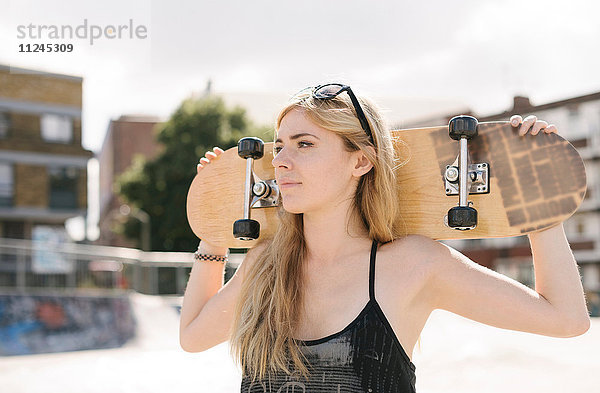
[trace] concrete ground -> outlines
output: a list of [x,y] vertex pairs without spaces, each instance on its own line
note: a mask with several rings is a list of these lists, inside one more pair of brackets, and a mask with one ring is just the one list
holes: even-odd
[[[133,293],[132,300],[138,323],[138,337],[122,348],[0,358],[0,391],[10,393],[96,393],[156,393],[239,392],[240,374],[229,354],[228,344],[224,343],[203,353],[189,354],[180,349],[178,342],[178,330],[179,316],[173,304],[180,304],[182,298],[163,298]],[[553,338],[489,327],[437,309],[431,316],[422,334],[421,349],[415,348],[413,356],[417,377],[417,392],[422,393],[504,393],[509,392],[548,393],[568,392],[572,393],[600,391],[598,376],[600,369],[600,318],[593,318],[590,330],[582,336],[566,339]]]

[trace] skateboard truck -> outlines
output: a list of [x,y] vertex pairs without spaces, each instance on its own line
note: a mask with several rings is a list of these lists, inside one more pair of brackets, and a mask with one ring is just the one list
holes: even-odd
[[[489,184],[489,167],[487,163],[468,164],[468,183],[469,189],[468,194],[476,194],[489,193],[488,182]],[[458,156],[454,163],[446,166],[445,178],[446,196],[459,195],[459,158]]]
[[275,180],[262,180],[256,175],[252,169],[254,160],[262,158],[264,154],[264,144],[261,139],[253,137],[247,137],[238,140],[238,154],[241,158],[246,159],[246,172],[244,192],[244,215],[243,219],[236,220],[233,225],[233,231],[234,237],[243,240],[254,240],[258,238],[260,233],[260,223],[250,218],[250,214],[251,208],[259,208],[277,206],[279,195],[279,191],[277,186]]
[[487,163],[468,164],[468,140],[478,135],[477,132],[478,122],[476,118],[462,115],[452,118],[449,123],[449,136],[453,139],[459,141],[460,146],[459,155],[453,164],[446,167],[445,177],[446,195],[453,195],[459,194],[459,204],[449,210],[445,217],[445,224],[451,228],[459,230],[467,230],[474,229],[477,225],[477,210],[470,206],[473,201],[467,201],[467,197],[469,193],[485,193],[489,192],[488,182],[489,176]]

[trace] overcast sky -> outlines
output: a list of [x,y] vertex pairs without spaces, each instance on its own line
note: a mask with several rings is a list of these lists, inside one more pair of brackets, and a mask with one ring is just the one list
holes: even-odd
[[[0,64],[84,77],[83,147],[99,152],[110,119],[129,113],[151,114],[167,118],[182,100],[194,92],[201,92],[210,77],[215,93],[238,94],[262,94],[274,97],[286,97],[304,87],[331,80],[347,82],[358,92],[374,97],[390,97],[402,101],[449,103],[485,114],[508,109],[515,94],[528,95],[534,105],[600,91],[600,2],[592,0],[416,1],[305,0],[301,2],[255,0],[249,1],[152,1],[148,0],[58,1],[0,0]],[[120,39],[98,38],[92,46],[88,39],[17,38],[18,25],[81,26],[87,18],[87,24],[102,27],[133,24],[147,28],[147,37],[130,39],[128,34]],[[73,43],[73,53],[18,53],[18,44],[47,43]],[[387,108],[398,117],[407,118],[418,112],[407,104]],[[252,110],[259,121],[270,118],[259,116],[256,101]]]

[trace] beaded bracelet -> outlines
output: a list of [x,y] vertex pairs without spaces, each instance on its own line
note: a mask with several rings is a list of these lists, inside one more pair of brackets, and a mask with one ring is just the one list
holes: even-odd
[[228,261],[228,257],[225,255],[218,255],[202,254],[197,251],[194,254],[194,259],[200,261],[205,261],[216,262],[225,263]]

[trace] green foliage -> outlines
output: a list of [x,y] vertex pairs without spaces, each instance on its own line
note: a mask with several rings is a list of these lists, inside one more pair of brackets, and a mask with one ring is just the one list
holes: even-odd
[[[142,156],[135,156],[131,167],[116,180],[116,191],[132,208],[137,207],[150,214],[151,228],[151,247],[153,251],[175,251],[190,252],[197,248],[198,240],[189,226],[186,214],[186,204],[188,189],[197,172],[196,166],[199,160],[208,151],[217,146],[224,150],[236,146],[239,139],[246,136],[254,136],[272,138],[272,131],[268,132],[268,127],[257,128],[250,123],[243,108],[237,107],[229,110],[221,98],[212,96],[197,99],[188,99],[184,101],[167,122],[157,126],[154,137],[163,147],[162,151],[150,162]],[[130,217],[125,223],[120,225],[117,231],[134,240],[140,240],[141,225],[137,219]]]

